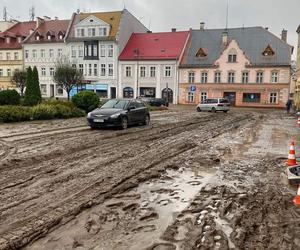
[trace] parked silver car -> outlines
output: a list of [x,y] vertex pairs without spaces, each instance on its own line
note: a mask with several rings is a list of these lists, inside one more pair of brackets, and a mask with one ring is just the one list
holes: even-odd
[[227,99],[223,98],[214,98],[212,99],[207,99],[198,104],[196,109],[197,109],[198,112],[204,111],[208,111],[213,112],[222,111],[225,113],[227,113],[229,111],[230,107],[230,103]]

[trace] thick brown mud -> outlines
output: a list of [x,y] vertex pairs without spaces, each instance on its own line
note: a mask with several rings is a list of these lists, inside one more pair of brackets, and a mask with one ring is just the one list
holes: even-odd
[[0,126],[0,231],[0,249],[185,249],[299,249],[300,210],[291,203],[297,188],[288,186],[284,174],[284,163],[275,159],[284,155],[287,150],[290,136],[298,139],[298,132],[291,119],[279,111],[235,110],[227,114],[198,113],[185,109],[153,113],[151,126],[136,126],[125,131],[115,130],[91,130],[86,127],[84,119],[63,121],[18,124]]

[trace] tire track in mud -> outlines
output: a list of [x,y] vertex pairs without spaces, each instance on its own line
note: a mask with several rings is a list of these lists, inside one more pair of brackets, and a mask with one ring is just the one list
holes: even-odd
[[[122,190],[124,182],[132,180],[135,176],[144,171],[151,168],[160,163],[189,150],[197,145],[189,141],[192,137],[195,130],[200,131],[203,136],[199,143],[204,142],[229,130],[234,128],[234,123],[238,123],[251,118],[245,115],[234,115],[232,117],[224,116],[211,116],[202,123],[199,119],[192,119],[188,122],[177,123],[175,126],[167,126],[167,128],[153,128],[153,132],[145,135],[140,133],[132,133],[133,139],[126,133],[119,136],[122,138],[109,138],[101,145],[94,144],[91,148],[74,151],[71,155],[62,161],[59,159],[66,155],[61,155],[53,159],[47,159],[41,163],[43,167],[47,167],[47,161],[52,165],[53,169],[46,169],[43,174],[65,171],[75,163],[80,166],[80,162],[75,162],[81,159],[82,167],[73,172],[68,173],[64,176],[52,176],[51,180],[46,181],[38,188],[44,188],[44,193],[40,193],[40,189],[32,190],[32,203],[26,204],[25,199],[27,199],[26,194],[29,190],[25,189],[35,184],[38,174],[34,179],[19,185],[21,185],[21,190],[17,189],[17,186],[7,187],[7,192],[12,191],[11,198],[7,196],[2,198],[9,200],[16,199],[15,194],[21,195],[23,190],[26,198],[21,199],[19,203],[24,205],[19,208],[9,207],[3,207],[0,211],[0,216],[10,218],[3,221],[6,225],[5,229],[0,231],[0,236],[4,237],[10,242],[20,247],[26,244],[33,239],[41,236],[62,220],[71,217],[80,212],[83,208],[88,207],[108,197],[113,193]],[[99,149],[108,147],[107,152],[116,146],[119,151],[125,150],[125,154],[122,152],[117,152],[112,159],[103,160],[100,165],[95,159],[98,155],[92,152],[95,147]],[[141,155],[136,156],[129,150],[132,147],[142,147],[137,153]],[[67,198],[55,204],[48,204],[52,200],[61,200],[63,196]],[[147,140],[157,145],[152,149],[146,144]],[[38,202],[33,199],[36,199],[35,192],[40,194]],[[2,249],[10,249],[7,241]],[[85,158],[80,157],[85,156],[92,154],[89,161]],[[150,138],[159,133],[161,137]],[[38,172],[42,169],[38,167],[34,171]],[[15,237],[11,239],[10,234],[13,233]],[[87,173],[87,176],[82,176],[83,172]],[[77,178],[83,181],[78,183]],[[84,189],[82,185],[88,185]],[[13,215],[15,220],[10,219]],[[180,138],[181,133],[185,135]],[[94,175],[91,178],[88,174]],[[200,126],[205,123],[202,128]],[[54,189],[58,187],[58,191]]]

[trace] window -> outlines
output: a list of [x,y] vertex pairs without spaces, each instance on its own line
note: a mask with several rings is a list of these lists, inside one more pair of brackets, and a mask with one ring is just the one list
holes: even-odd
[[234,83],[235,81],[235,72],[229,72],[228,75],[228,83]]
[[90,56],[91,58],[92,54],[92,45],[88,45],[88,56]]
[[201,92],[200,98],[201,102],[207,99],[207,92]]
[[190,83],[194,83],[195,81],[195,72],[189,72],[188,75],[188,82]]
[[71,56],[72,58],[76,58],[76,53],[75,46],[71,46]]
[[74,69],[78,68],[76,66],[76,64],[72,64],[72,68]]
[[263,51],[262,55],[265,56],[274,56],[275,54],[275,53],[271,46],[268,44],[268,45],[264,51]]
[[156,77],[156,67],[155,66],[151,66],[150,69],[150,77],[152,78]]
[[62,57],[62,49],[58,49],[58,56],[59,58]]
[[171,77],[171,66],[165,66],[165,77]]
[[249,81],[249,72],[242,72],[242,83],[248,83]]
[[263,72],[259,71],[258,73],[257,71],[256,78],[256,83],[262,83],[263,81]]
[[37,35],[36,37],[36,41],[39,41],[40,40],[40,36]]
[[237,53],[235,49],[230,49],[228,56],[228,62],[231,63],[236,63],[237,61]]
[[208,55],[207,50],[208,49],[200,48],[199,49],[196,54],[196,57],[200,58],[204,58]]
[[105,64],[101,64],[101,76],[105,76],[106,74],[106,65]]
[[3,69],[0,69],[0,77],[3,77]]
[[109,76],[113,76],[113,64],[108,64],[108,74]]
[[7,69],[7,76],[10,77],[11,75],[11,69]]
[[274,83],[278,83],[278,72],[272,72],[271,75],[271,82]]
[[35,58],[37,57],[37,52],[38,51],[34,50],[32,52],[32,57]]
[[220,83],[221,81],[221,72],[215,72],[215,83]]
[[94,37],[96,35],[95,32],[95,28],[88,28],[88,36],[90,37]]
[[84,56],[83,53],[83,46],[78,46],[78,57],[82,58]]
[[48,35],[47,38],[49,40],[51,40],[51,35]]
[[98,50],[98,46],[97,45],[93,45],[93,56],[96,57],[97,57]]
[[43,66],[43,68],[41,68],[41,74],[42,76],[46,76],[46,70]]
[[63,95],[63,90],[62,85],[58,84],[56,86],[56,95]]
[[79,71],[82,75],[83,73],[83,64],[79,64]]
[[63,35],[61,33],[59,36],[60,41],[61,40],[63,39]]
[[106,27],[103,27],[99,28],[99,36],[107,36],[107,28]]
[[50,68],[50,76],[53,76],[54,74],[54,68]]
[[201,83],[207,83],[208,81],[208,73],[206,72],[202,72],[201,75]]
[[40,90],[42,95],[46,95],[47,93],[47,91],[46,84],[41,84],[40,86]]
[[53,49],[49,49],[49,57],[52,58],[54,57],[54,50]]
[[89,64],[88,73],[89,76],[93,75],[92,74],[92,64]]
[[195,101],[195,97],[194,99],[195,93],[196,92],[188,92],[187,101],[187,102],[194,103]]
[[18,52],[14,52],[14,60],[19,60],[19,57]]
[[132,73],[131,68],[130,66],[126,66],[125,71],[125,76],[128,77],[132,77]]
[[43,49],[42,48],[40,52],[41,54],[41,58],[45,58],[45,50]]
[[243,102],[254,103],[260,103],[261,95],[260,93],[243,93]]
[[277,93],[275,92],[271,93],[269,95],[269,103],[273,104],[277,103]]
[[77,37],[84,37],[84,29],[77,29]]
[[101,45],[100,48],[100,55],[101,57],[105,57],[106,52],[105,54],[106,51],[105,50],[105,45]]
[[27,50],[25,50],[25,59],[28,59],[29,57],[29,51]]
[[98,74],[98,65],[96,64],[94,64],[94,76],[97,76]]
[[108,57],[113,57],[113,45],[108,45]]
[[11,55],[8,51],[8,53],[6,53],[6,56],[7,60],[11,60]]
[[146,67],[142,66],[140,68],[140,77],[146,77]]

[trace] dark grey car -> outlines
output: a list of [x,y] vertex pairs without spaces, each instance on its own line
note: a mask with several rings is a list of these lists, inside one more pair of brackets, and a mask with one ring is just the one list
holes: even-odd
[[125,130],[129,125],[140,124],[148,125],[150,121],[150,114],[148,109],[142,100],[135,99],[112,99],[107,102],[100,108],[93,110],[92,112],[88,113],[87,117],[88,123],[91,128],[112,127],[120,127]]

